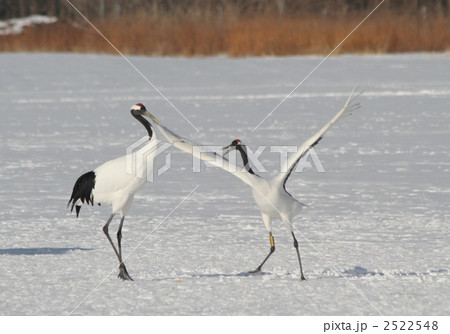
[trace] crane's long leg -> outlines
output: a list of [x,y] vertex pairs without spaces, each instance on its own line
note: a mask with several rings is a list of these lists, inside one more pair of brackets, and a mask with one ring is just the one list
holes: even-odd
[[302,266],[298,244],[297,240],[293,232],[291,231],[294,241],[294,246],[296,250],[297,255],[299,263],[301,277],[299,278],[302,280],[306,280],[303,273]]
[[118,246],[119,254],[119,258],[121,261],[122,257],[121,245],[122,235],[122,230],[124,219],[124,217],[121,217],[120,223],[119,226],[117,233]]
[[113,248],[114,251],[118,259],[120,260],[120,257],[118,252],[112,240],[109,235],[108,231],[109,225],[114,217],[115,215],[116,214],[111,214],[111,215],[107,221],[103,228],[103,231],[110,243]]
[[118,245],[119,251],[119,257],[120,267],[119,265],[120,272],[118,276],[119,277],[124,280],[133,280],[128,273],[124,263],[123,264],[122,257],[121,243],[122,235],[122,230],[124,219],[126,217],[122,216],[120,221],[119,228],[117,234]]
[[[108,229],[111,222],[115,215],[116,214],[111,214],[111,215],[106,223],[103,228],[103,231],[110,243],[118,259],[120,264],[119,267],[120,270],[119,277],[125,280],[133,280],[129,276],[123,263],[121,258],[121,254],[118,251],[109,235]],[[123,218],[124,220],[123,216],[121,220],[121,225],[120,225],[119,229],[120,231],[123,224]],[[119,244],[119,250],[120,248],[120,242]]]
[[266,257],[260,265],[255,270],[248,272],[251,273],[251,274],[260,272],[262,267],[272,254],[274,253],[275,249],[275,244],[274,239],[271,232],[269,232],[269,234],[270,246],[271,246],[269,254]]

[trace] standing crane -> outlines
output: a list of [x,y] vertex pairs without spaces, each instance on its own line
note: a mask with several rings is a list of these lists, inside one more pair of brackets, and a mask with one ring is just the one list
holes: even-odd
[[[68,205],[68,207],[71,203],[71,213],[75,207],[77,217],[79,216],[81,205],[108,204],[112,205],[112,212],[103,228],[103,231],[110,243],[119,261],[119,273],[118,277],[124,280],[132,280],[127,270],[122,258],[122,249],[121,245],[122,235],[122,229],[125,217],[129,211],[135,194],[146,182],[145,176],[153,171],[148,170],[152,165],[148,166],[147,161],[154,158],[156,154],[156,147],[157,137],[153,130],[151,125],[143,116],[152,117],[141,102],[131,106],[130,114],[144,126],[148,133],[149,139],[148,143],[143,146],[138,150],[128,155],[117,158],[106,162],[93,170],[82,175],[76,180]],[[117,234],[117,249],[108,232],[109,226],[114,217],[118,212],[120,215],[120,222]],[[133,168],[129,169],[129,162],[133,162]],[[147,159],[141,159],[144,155]]]

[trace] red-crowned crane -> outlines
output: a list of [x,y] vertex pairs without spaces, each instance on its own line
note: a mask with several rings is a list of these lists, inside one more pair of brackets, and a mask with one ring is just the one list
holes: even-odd
[[[148,143],[137,150],[127,155],[108,161],[91,171],[80,176],[74,185],[73,190],[68,206],[71,204],[71,212],[75,207],[77,218],[79,215],[81,205],[108,204],[112,205],[112,213],[103,228],[103,231],[110,243],[119,261],[119,273],[118,277],[124,280],[132,280],[123,262],[121,242],[122,238],[122,229],[125,217],[129,211],[135,194],[146,182],[147,173],[151,173],[152,164],[148,164],[148,161],[152,161],[156,154],[157,138],[155,133],[152,129],[151,125],[143,116],[151,117],[144,104],[138,103],[131,107],[131,114],[135,118],[145,127],[148,133],[149,139]],[[117,234],[117,243],[118,247],[117,249],[108,232],[108,228],[112,220],[118,212],[121,218]]]
[[155,125],[170,142],[176,147],[200,159],[222,168],[238,178],[252,188],[253,193],[253,197],[260,210],[266,228],[269,234],[270,248],[270,252],[258,267],[249,273],[255,273],[260,272],[262,267],[275,250],[275,242],[272,233],[272,221],[279,219],[284,222],[289,229],[292,235],[300,269],[300,280],[306,280],[303,272],[299,249],[297,240],[293,231],[292,219],[298,215],[304,205],[292,197],[286,190],[285,185],[287,180],[298,163],[301,158],[322,139],[324,135],[337,120],[343,115],[359,108],[359,104],[351,104],[355,98],[352,92],[345,104],[340,110],[324,127],[298,147],[297,152],[288,159],[287,170],[270,179],[263,178],[255,173],[249,165],[246,147],[240,140],[234,140],[231,144],[224,148],[223,156],[233,149],[238,150],[241,154],[245,168],[241,170],[231,169],[230,161],[221,155],[213,152],[202,152],[198,149],[199,145],[189,139],[181,137],[165,127],[152,114],[151,119],[154,121]]

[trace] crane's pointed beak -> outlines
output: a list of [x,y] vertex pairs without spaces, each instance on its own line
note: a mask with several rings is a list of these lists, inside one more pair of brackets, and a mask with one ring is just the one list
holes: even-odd
[[160,126],[162,126],[162,123],[154,116],[147,111],[146,110],[143,114],[143,115],[148,117],[149,118],[155,123]]
[[235,149],[235,146],[229,145],[224,147],[223,146],[223,151],[222,155],[224,156],[228,154],[228,153],[234,149]]

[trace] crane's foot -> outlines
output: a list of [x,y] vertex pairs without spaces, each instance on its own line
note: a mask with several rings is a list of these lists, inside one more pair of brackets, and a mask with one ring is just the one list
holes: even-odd
[[133,280],[128,273],[124,263],[121,263],[119,267],[120,272],[119,273],[118,277],[122,279],[123,280],[128,280],[133,281]]
[[249,275],[256,274],[261,272],[261,267],[259,267],[254,270],[248,272]]
[[302,273],[300,280],[303,281],[307,280],[306,279],[303,275]]

